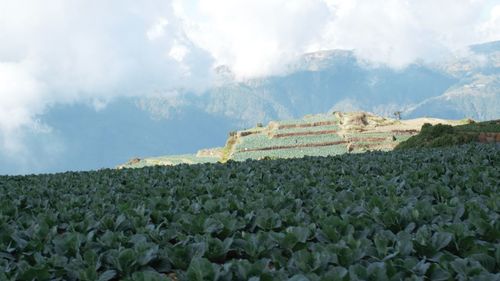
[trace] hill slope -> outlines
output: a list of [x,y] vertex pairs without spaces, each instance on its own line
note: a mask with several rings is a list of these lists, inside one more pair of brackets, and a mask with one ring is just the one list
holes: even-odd
[[225,162],[229,160],[242,161],[248,159],[279,158],[293,158],[307,156],[323,156],[364,152],[370,150],[391,150],[401,142],[418,133],[424,123],[459,125],[469,121],[465,120],[456,121],[427,118],[422,118],[410,120],[397,120],[378,116],[362,112],[353,112],[347,113],[335,112],[330,114],[308,115],[300,119],[294,119],[279,121],[272,121],[266,126],[259,125],[253,128],[244,130],[231,132],[224,148],[218,148],[201,150],[195,155],[166,156],[141,159],[137,158],[131,160],[118,168],[142,167],[153,165],[165,165],[205,163],[220,161]]
[[396,147],[396,149],[402,149],[422,147],[437,147],[463,144],[473,142],[491,143],[500,142],[500,120],[493,120],[477,123],[472,123],[453,127],[449,125],[443,124],[431,125],[433,124],[424,124],[419,134],[412,137],[400,143]]

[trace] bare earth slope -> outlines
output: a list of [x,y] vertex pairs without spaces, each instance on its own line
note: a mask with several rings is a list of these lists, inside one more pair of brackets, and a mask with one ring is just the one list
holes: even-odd
[[235,132],[231,132],[224,147],[200,150],[197,154],[187,155],[153,157],[140,159],[135,158],[117,168],[131,168],[158,165],[190,164],[216,162],[224,162],[229,160],[242,161],[247,159],[292,158],[307,156],[320,156],[335,155],[347,153],[358,153],[370,150],[392,150],[401,142],[418,133],[424,123],[437,124],[448,124],[453,126],[467,124],[471,120],[447,120],[432,118],[422,118],[407,120],[398,120],[386,118],[363,112],[336,112],[329,114],[308,115],[300,119],[296,119],[280,121],[272,121],[266,126],[259,125],[253,128]]

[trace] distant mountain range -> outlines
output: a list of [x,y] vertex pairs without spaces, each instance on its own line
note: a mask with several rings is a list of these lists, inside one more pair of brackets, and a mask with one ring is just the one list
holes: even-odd
[[237,120],[246,125],[273,119],[282,119],[298,117],[310,113],[359,110],[372,112],[384,116],[391,116],[396,111],[402,111],[403,118],[413,118],[423,116],[429,116],[449,119],[468,118],[479,120],[500,118],[500,41],[471,46],[469,56],[458,58],[451,58],[435,64],[415,63],[404,69],[397,70],[382,66],[374,66],[358,61],[353,52],[338,50],[317,52],[304,55],[295,63],[289,66],[288,70],[284,75],[267,77],[239,82],[232,80],[233,76],[227,67],[220,67],[220,81],[225,81],[202,95],[186,93],[174,98],[185,106],[192,106],[208,113],[218,115]]
[[[401,111],[402,118],[432,117],[450,119],[472,118],[476,120],[500,119],[500,41],[471,46],[469,56],[452,58],[433,64],[419,62],[399,70],[380,65],[372,65],[359,61],[352,51],[338,50],[324,51],[306,54],[289,66],[284,74],[237,82],[231,70],[225,66],[216,67],[217,76],[215,86],[202,93],[195,93],[178,89],[174,93],[160,94],[147,98],[122,98],[111,101],[105,108],[97,111],[88,105],[80,104],[53,107],[38,119],[52,127],[52,138],[63,144],[57,155],[38,149],[47,140],[34,138],[31,144],[34,156],[45,164],[27,172],[46,172],[89,169],[114,166],[136,156],[142,157],[160,155],[189,153],[205,147],[223,146],[228,132],[251,127],[259,122],[266,123],[272,120],[292,119],[312,113],[361,110],[384,116],[392,116],[395,111]],[[14,164],[0,158],[0,173],[14,173],[19,172]]]

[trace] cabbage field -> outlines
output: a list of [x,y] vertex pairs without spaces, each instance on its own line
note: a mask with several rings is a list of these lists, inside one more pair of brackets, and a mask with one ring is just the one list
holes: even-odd
[[337,125],[323,125],[325,126],[321,126],[301,127],[293,127],[289,128],[275,129],[273,132],[273,134],[295,133],[310,132],[326,131],[330,131],[341,130],[341,127]]
[[307,115],[302,118],[298,119],[283,120],[275,121],[274,122],[281,126],[305,124],[308,124],[318,122],[329,122],[338,123],[339,119],[338,117],[333,114],[317,114],[313,115]]
[[248,159],[262,159],[271,158],[269,159],[282,158],[284,159],[289,158],[298,158],[306,156],[314,156],[337,155],[344,154],[348,152],[348,150],[345,144],[339,144],[337,145],[333,145],[313,147],[302,147],[287,149],[278,149],[259,151],[246,151],[234,153],[231,160],[238,161],[244,161]]
[[0,280],[326,280],[500,280],[500,146],[496,144],[470,144],[462,146],[436,149],[414,149],[338,156],[220,163],[83,172],[72,172],[48,175],[0,176]]
[[236,150],[239,151],[268,148],[284,146],[309,145],[319,144],[327,142],[332,142],[343,141],[343,138],[341,136],[334,134],[319,135],[305,136],[298,136],[278,138],[270,138],[264,134],[254,134],[252,135],[246,136],[240,139],[240,141],[236,146]]

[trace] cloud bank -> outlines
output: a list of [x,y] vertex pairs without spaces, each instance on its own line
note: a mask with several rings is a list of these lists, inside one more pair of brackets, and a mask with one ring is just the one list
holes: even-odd
[[134,1],[66,1],[62,0],[36,1],[17,0],[12,1],[0,1],[0,76],[0,156],[15,159],[26,152],[28,144],[27,135],[34,133],[45,136],[51,133],[47,124],[39,124],[37,117],[53,105],[84,102],[94,106],[96,110],[102,109],[109,100],[121,96],[142,96],[156,91],[195,84],[200,86],[207,85],[210,78],[209,72],[212,62],[208,53],[191,44],[190,51],[178,52],[181,42],[185,41],[181,26],[175,20],[171,3],[167,1],[149,1],[145,3]]
[[494,15],[489,15],[489,10],[493,11],[492,5],[495,1],[470,0],[455,1],[451,0],[435,1],[430,0],[412,1],[386,0],[365,1],[355,0],[345,0],[337,1],[333,0],[328,2],[335,15],[330,23],[329,31],[324,38],[323,46],[354,49],[359,58],[367,61],[384,64],[398,68],[404,67],[416,60],[433,61],[448,55],[459,55],[467,51],[467,46],[475,43],[500,39],[500,33],[494,34],[494,26],[484,24],[492,20]]
[[[77,1],[53,0],[44,1],[26,0],[0,0],[0,108],[0,157],[14,159],[30,154],[28,136],[37,135],[51,143],[57,143],[49,124],[41,124],[36,118],[56,104],[86,103],[101,111],[108,101],[121,96],[142,96],[161,91],[172,91],[178,88],[200,90],[209,86],[213,81],[213,68],[223,64],[229,66],[239,79],[279,73],[301,53],[337,48],[354,50],[359,59],[367,62],[401,68],[417,60],[432,61],[447,55],[464,53],[469,44],[500,39],[500,5],[493,0],[425,0],[413,1],[391,0],[252,0],[154,0],[143,2],[128,0],[99,1],[95,0]],[[42,145],[52,153],[59,149]]]
[[400,0],[279,0],[269,1],[263,0],[245,1],[223,0],[202,0],[188,4],[184,1],[176,0],[174,4],[176,14],[186,22],[185,31],[190,40],[210,53],[218,63],[228,65],[240,76],[256,76],[280,72],[285,64],[304,52],[338,48],[355,50],[358,57],[368,62],[384,64],[398,68],[404,67],[418,59],[433,60],[451,52],[455,54],[466,51],[468,45],[480,42],[500,39],[500,5],[494,5],[495,1],[483,0],[404,1]]
[[179,0],[174,3],[176,13],[185,23],[185,30],[188,38],[197,45],[205,49],[213,56],[217,63],[228,65],[240,77],[249,77],[278,72],[282,70],[282,66],[297,56],[312,49],[324,33],[331,15],[330,11],[326,3],[320,0],[280,0],[268,1],[264,0],[244,1],[218,0],[201,0],[195,4],[187,5],[185,1]]

